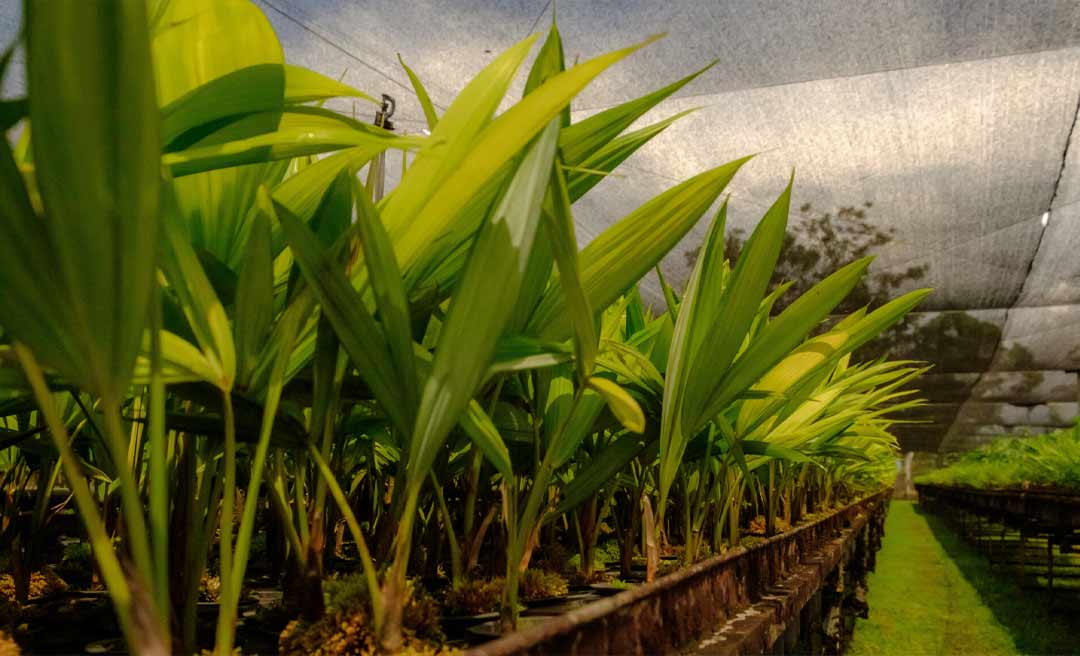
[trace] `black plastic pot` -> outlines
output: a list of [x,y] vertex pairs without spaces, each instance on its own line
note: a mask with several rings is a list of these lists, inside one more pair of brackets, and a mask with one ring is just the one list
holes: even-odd
[[455,616],[444,616],[440,617],[440,623],[444,633],[451,639],[460,639],[465,638],[470,628],[477,625],[493,620],[497,621],[499,617],[499,612],[489,612],[475,615]]
[[525,611],[524,616],[545,616],[560,615],[577,609],[602,598],[602,596],[593,591],[565,595],[557,599],[557,603],[549,603],[545,605],[530,605],[529,609]]
[[[499,618],[472,626],[468,629],[468,633],[474,636],[482,638],[493,639],[503,635],[500,625]],[[524,630],[548,620],[550,616],[520,616],[518,620],[518,631]]]

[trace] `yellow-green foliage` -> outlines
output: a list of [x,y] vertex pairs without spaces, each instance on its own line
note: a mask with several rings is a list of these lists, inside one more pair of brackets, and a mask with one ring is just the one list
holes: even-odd
[[[295,620],[289,623],[281,634],[278,653],[284,656],[364,656],[377,653],[375,636],[372,629],[369,614],[363,609],[356,609],[352,611],[333,613],[314,623]],[[452,649],[448,649],[406,633],[405,643],[399,654],[433,656],[457,653]]]
[[556,573],[540,569],[529,569],[521,575],[519,582],[520,596],[524,599],[538,599],[565,595],[568,591],[568,584],[565,578]]
[[[315,623],[296,619],[287,625],[279,638],[279,653],[283,655],[315,655],[330,656],[375,653],[377,644],[371,620],[370,597],[362,574],[327,579],[324,589],[327,600],[327,614]],[[439,622],[439,607],[421,585],[410,580],[403,620],[406,643],[402,653],[431,655],[451,653],[436,646],[444,639]]]
[[475,579],[466,581],[446,593],[444,605],[449,615],[475,615],[494,611],[498,608],[503,584],[503,578],[493,579]]
[[200,581],[199,593],[200,601],[215,602],[219,600],[221,587],[220,577],[212,575],[204,572]]
[[1001,438],[985,446],[966,453],[957,461],[947,467],[930,472],[916,478],[916,482],[978,488],[1002,488],[1044,486],[1080,490],[1080,424],[1073,428],[1042,435],[1029,437]]
[[[765,470],[778,475],[780,494],[811,488],[829,501],[893,468],[895,444],[886,413],[912,406],[901,386],[922,371],[914,363],[851,363],[848,355],[917,306],[925,290],[823,326],[867,271],[868,257],[844,266],[777,314],[769,287],[785,237],[792,186],[782,192],[733,262],[723,249],[726,208],[717,215],[681,299],[663,282],[668,311],[658,315],[644,305],[635,285],[697,227],[748,157],[701,172],[618,218],[579,250],[572,206],[610,172],[683,114],[626,131],[708,67],[640,97],[571,123],[572,109],[593,79],[649,41],[569,66],[555,25],[532,66],[521,101],[496,116],[537,40],[530,35],[491,60],[454,100],[436,110],[410,70],[430,131],[409,136],[356,122],[321,106],[328,98],[373,98],[336,81],[286,63],[270,22],[253,0],[37,2],[26,17],[23,66],[30,91],[19,149],[0,138],[0,267],[3,343],[14,345],[0,363],[0,398],[20,398],[40,408],[35,426],[26,426],[17,408],[0,415],[0,429],[44,431],[33,452],[7,447],[30,470],[59,461],[130,651],[158,642],[196,652],[195,595],[171,609],[170,591],[195,586],[209,557],[216,556],[221,590],[214,652],[232,653],[238,601],[268,496],[280,526],[301,526],[338,504],[366,576],[327,581],[329,615],[316,623],[292,623],[282,635],[282,653],[360,653],[400,644],[396,623],[371,626],[403,611],[410,649],[438,638],[437,608],[407,581],[428,488],[439,496],[439,521],[451,543],[485,545],[469,514],[506,489],[499,521],[482,529],[505,535],[506,563],[520,563],[545,525],[564,532],[573,512],[583,541],[604,536],[605,498],[613,516],[641,517],[640,499],[651,499],[649,531],[663,525],[669,497],[688,499],[694,527],[727,511],[734,520]],[[495,611],[507,582],[468,581],[445,596],[451,614]],[[110,462],[121,522],[105,521],[83,462]],[[524,597],[559,594],[566,583],[537,571],[523,578]],[[408,151],[398,184],[383,194],[381,155]],[[170,431],[221,436],[212,448],[168,448]],[[459,427],[476,453],[466,478],[447,464],[460,447]],[[287,534],[292,552],[314,552],[320,530]],[[493,555],[456,549],[453,578]],[[170,555],[185,540],[199,567],[173,569]],[[510,406],[530,430],[509,432],[494,411]],[[371,507],[369,534],[389,537],[369,545],[352,507]],[[29,478],[0,461],[0,485],[26,486]],[[70,428],[89,423],[98,437],[73,450]],[[143,418],[146,435],[126,460],[130,429]],[[302,371],[312,372],[312,393],[296,393],[290,383]],[[510,446],[535,454],[534,466],[521,467]],[[595,551],[601,562],[618,558],[610,541]],[[553,548],[544,567],[555,570],[566,555]],[[72,389],[56,396],[44,370]],[[375,433],[389,430],[397,456]],[[51,589],[44,580],[30,590],[37,597]]]
[[[67,584],[50,569],[46,568],[32,574],[29,587],[29,598],[33,599],[43,597],[53,593],[62,591],[67,589]],[[0,576],[0,598],[10,601],[15,601],[15,584],[12,575],[5,574]]]
[[21,653],[19,646],[11,637],[2,631],[0,631],[0,656],[19,656]]

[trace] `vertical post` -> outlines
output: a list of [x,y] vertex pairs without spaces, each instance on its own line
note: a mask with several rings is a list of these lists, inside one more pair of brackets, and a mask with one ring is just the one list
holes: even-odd
[[905,454],[904,461],[904,479],[905,483],[904,498],[907,499],[911,499],[915,498],[915,490],[912,478],[912,468],[914,455],[914,451],[909,451]]
[[[1000,542],[1000,551],[1002,555],[1002,562],[1007,563],[1007,555],[1008,551],[1006,542],[1007,530],[1007,525],[1004,518],[1002,518],[1002,525],[999,542]],[[990,560],[991,568],[994,565],[993,550],[991,547]]]
[[814,654],[819,654],[823,652],[823,623],[822,592],[820,588],[811,598],[805,607],[803,613],[802,629],[805,636],[803,644],[805,648],[805,653]]
[[[366,185],[373,202],[377,202],[385,195],[386,162],[385,151],[381,151],[369,165]],[[396,103],[393,97],[383,93],[381,107],[375,114],[374,125],[393,132],[394,124],[389,120],[396,110]],[[403,165],[406,154],[402,150]]]
[[982,527],[982,518],[981,514],[976,513],[973,532],[975,548],[978,552],[982,550],[982,543],[981,539]]
[[777,511],[776,468],[776,460],[770,460],[769,464],[768,491],[766,503],[766,524],[765,533],[766,537],[772,537],[775,533],[775,520]]
[[1026,544],[1027,533],[1022,525],[1020,529],[1019,548],[1019,561],[1017,573],[1018,573],[1018,586],[1022,593],[1026,572],[1026,553],[1027,549]]
[[1053,565],[1053,533],[1047,535],[1047,572],[1048,586],[1051,591],[1053,591],[1054,576]]

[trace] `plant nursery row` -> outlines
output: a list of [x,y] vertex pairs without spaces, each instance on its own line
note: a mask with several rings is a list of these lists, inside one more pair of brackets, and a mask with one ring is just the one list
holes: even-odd
[[[574,101],[609,66],[631,67],[650,39],[570,65],[555,25],[500,52],[442,109],[402,58],[428,125],[415,135],[330,110],[325,102],[346,97],[374,116],[382,103],[371,93],[288,63],[266,16],[249,0],[28,2],[22,34],[0,60],[0,73],[24,67],[27,95],[0,102],[0,430],[0,653],[293,653],[298,654],[444,653],[524,628],[537,607],[572,609],[777,536],[887,488],[895,475],[895,416],[921,403],[909,384],[926,369],[920,362],[858,358],[859,349],[915,309],[928,289],[841,315],[836,310],[865,275],[870,257],[847,263],[796,298],[770,284],[787,231],[792,178],[733,257],[725,255],[726,189],[750,156],[703,170],[620,217],[582,248],[575,234],[575,203],[683,114],[642,122],[713,63],[633,100],[572,122]],[[707,234],[686,286],[668,286],[657,265],[696,225]],[[638,281],[656,270],[665,302],[645,303]],[[1017,466],[1016,479],[1076,486],[1026,473],[1044,460],[1040,450]],[[1075,438],[1046,438],[1047,454],[1076,446]]]

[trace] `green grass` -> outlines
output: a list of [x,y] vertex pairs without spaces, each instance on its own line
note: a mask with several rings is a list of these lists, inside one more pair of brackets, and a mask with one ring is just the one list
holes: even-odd
[[1078,645],[1074,632],[1069,631],[1070,617],[1077,617],[1077,607],[1066,608],[1066,600],[1060,597],[1052,610],[1046,593],[1033,590],[1020,591],[1011,577],[990,570],[986,557],[970,548],[937,517],[921,513],[912,502],[893,501],[887,520],[884,544],[878,555],[877,570],[869,576],[870,619],[858,620],[850,653],[854,656],[880,655],[965,654],[1076,654]]

